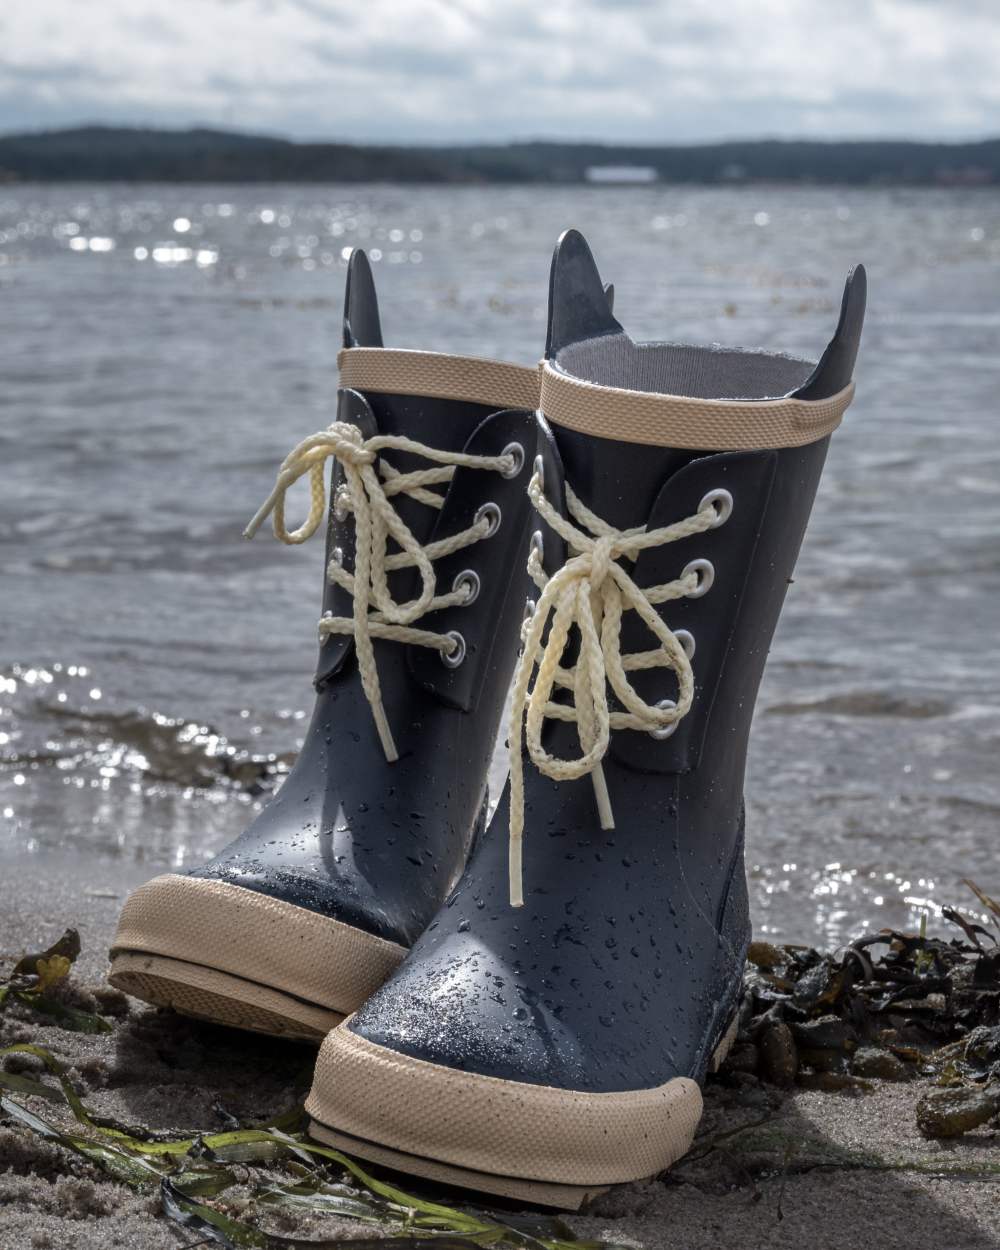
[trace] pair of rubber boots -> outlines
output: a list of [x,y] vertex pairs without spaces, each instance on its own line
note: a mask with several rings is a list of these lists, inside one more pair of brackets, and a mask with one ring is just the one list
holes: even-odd
[[[818,364],[761,351],[632,342],[617,321],[585,240],[572,230],[559,239],[551,269],[547,342],[541,369],[383,347],[372,273],[361,251],[349,261],[337,421],[292,451],[252,529],[271,511],[277,537],[299,543],[326,522],[328,563],[314,714],[295,768],[250,828],[204,867],[151,880],[126,901],[112,954],[111,982],[132,995],[198,1017],[282,1036],[323,1040],[307,1107],[313,1135],[358,1157],[425,1178],[566,1209],[611,1185],[659,1174],[689,1148],[702,1111],[700,1084],[731,1043],[750,929],[744,865],[743,782],[749,724],[762,671],[833,432],[849,402],[866,295],[863,269],[849,275],[838,328]],[[512,675],[511,778],[488,823],[487,775]],[[297,531],[285,529],[284,492],[302,475],[311,483],[310,516]]]

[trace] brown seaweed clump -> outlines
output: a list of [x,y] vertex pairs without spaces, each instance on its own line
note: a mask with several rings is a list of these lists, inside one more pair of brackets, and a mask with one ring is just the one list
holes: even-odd
[[[941,915],[961,932],[951,939],[910,934],[888,929],[857,939],[834,954],[823,954],[807,946],[752,943],[740,1009],[738,1039],[721,1072],[724,1079],[739,1081],[749,1075],[775,1085],[830,1090],[870,1090],[874,1080],[906,1081],[918,1076],[931,1078],[938,1087],[916,1102],[916,1124],[926,1137],[952,1137],[989,1122],[1000,1114],[1000,946],[993,931],[946,907]],[[1000,930],[1000,904],[969,883]]]

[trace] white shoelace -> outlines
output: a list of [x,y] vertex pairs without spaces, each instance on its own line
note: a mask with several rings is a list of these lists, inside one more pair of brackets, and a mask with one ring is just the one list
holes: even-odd
[[[535,509],[565,541],[571,555],[549,579],[542,568],[541,552],[533,545],[527,569],[541,592],[532,617],[524,624],[524,647],[513,685],[510,745],[511,772],[509,865],[511,905],[523,906],[522,857],[524,818],[523,736],[531,759],[541,773],[559,782],[591,774],[602,828],[615,827],[601,762],[608,748],[611,729],[653,732],[679,722],[691,708],[694,674],[686,651],[654,606],[690,595],[699,589],[699,574],[695,571],[658,586],[639,588],[618,561],[633,561],[641,551],[706,531],[719,523],[719,512],[708,502],[696,513],[672,525],[649,531],[641,527],[621,531],[600,519],[566,486],[567,509],[577,525],[564,518],[545,497],[541,475],[537,468],[527,489]],[[674,706],[648,705],[629,682],[627,672],[664,667],[676,673],[679,692]],[[541,742],[546,719],[576,722],[581,756],[569,761],[550,755]],[[625,610],[635,610],[660,644],[655,649],[621,655],[621,621]],[[573,625],[578,630],[578,659],[570,670],[560,665]],[[572,703],[556,703],[550,698],[556,687],[572,692]],[[609,685],[625,711],[609,711],[607,691]],[[542,636],[551,617],[549,635],[543,647]],[[528,687],[537,664],[538,672],[530,692]]]
[[[285,544],[301,544],[314,534],[327,515],[325,461],[332,456],[342,465],[345,480],[336,493],[335,506],[341,516],[353,511],[355,522],[355,569],[353,575],[332,559],[327,571],[329,579],[353,595],[352,617],[324,616],[319,623],[320,635],[348,634],[354,637],[363,690],[368,700],[386,758],[394,762],[399,756],[386,718],[372,640],[377,638],[436,649],[443,655],[451,655],[458,644],[452,636],[413,627],[424,614],[468,601],[468,587],[459,587],[438,596],[433,561],[471,545],[493,533],[493,523],[487,514],[457,534],[422,546],[388,501],[400,493],[440,511],[445,496],[427,488],[450,483],[457,467],[508,473],[517,466],[512,454],[483,456],[441,451],[403,436],[377,435],[366,440],[355,424],[336,422],[299,443],[283,460],[273,489],[244,532],[251,539],[270,513],[275,536]],[[308,473],[311,499],[307,520],[290,533],[285,526],[285,499],[290,486]],[[421,577],[421,594],[405,603],[395,602],[388,588],[389,572],[415,566]],[[403,474],[381,459],[379,453],[388,449],[412,453],[434,462],[436,466]],[[401,548],[396,554],[387,552],[390,538]]]

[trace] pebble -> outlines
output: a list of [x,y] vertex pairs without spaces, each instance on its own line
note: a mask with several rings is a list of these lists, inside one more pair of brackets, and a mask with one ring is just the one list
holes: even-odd
[[799,1055],[801,1063],[817,1072],[838,1073],[848,1073],[849,1056],[846,1052],[834,1049],[812,1048],[805,1046],[799,1046]]
[[855,1052],[852,1062],[852,1070],[855,1075],[891,1081],[908,1081],[914,1073],[912,1068],[890,1052],[876,1047],[861,1047]]
[[757,1071],[759,1060],[758,1048],[751,1043],[739,1043],[731,1050],[725,1061],[724,1068],[729,1072],[746,1072],[753,1073]]
[[986,1123],[1000,1112],[1000,1092],[999,1088],[962,1087],[964,1088],[936,1090],[921,1097],[916,1108],[916,1120],[919,1130],[927,1137],[941,1138],[958,1136]]
[[966,1040],[965,1051],[965,1058],[972,1063],[990,1064],[1000,1059],[1000,1026],[989,1027],[985,1026],[980,1026],[973,1029]]
[[760,1058],[761,1073],[765,1079],[776,1085],[789,1086],[794,1082],[799,1066],[798,1054],[791,1030],[788,1025],[780,1021],[771,1021],[762,1031],[757,1041]]
[[792,1028],[794,1038],[799,1045],[812,1049],[825,1049],[845,1051],[852,1051],[857,1044],[857,1033],[851,1025],[834,1015],[826,1015],[817,1019],[794,1024]]
[[788,955],[779,947],[765,941],[755,941],[750,944],[747,957],[749,962],[764,971],[770,971],[788,963]]

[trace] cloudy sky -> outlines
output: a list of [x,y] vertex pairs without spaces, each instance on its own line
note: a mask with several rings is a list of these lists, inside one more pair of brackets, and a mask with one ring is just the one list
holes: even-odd
[[720,5],[698,0],[5,0],[0,8],[0,132],[94,121],[168,125],[209,124],[313,138],[400,141],[571,137],[666,142],[767,135],[973,137],[1000,132],[1000,0],[724,0]]

